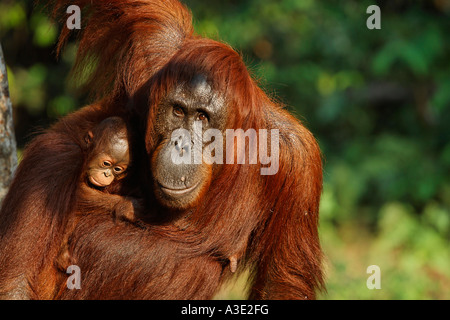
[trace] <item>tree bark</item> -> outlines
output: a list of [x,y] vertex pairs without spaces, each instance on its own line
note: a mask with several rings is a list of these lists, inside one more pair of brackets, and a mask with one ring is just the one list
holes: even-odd
[[0,205],[7,192],[17,165],[17,160],[16,143],[14,131],[13,120],[12,106],[9,93],[6,64],[3,55],[1,44],[0,45]]

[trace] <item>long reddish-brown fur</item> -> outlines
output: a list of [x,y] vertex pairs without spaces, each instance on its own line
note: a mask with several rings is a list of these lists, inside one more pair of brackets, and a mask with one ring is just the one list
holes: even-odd
[[[250,76],[239,54],[226,44],[197,36],[193,32],[190,12],[177,1],[137,1],[127,0],[103,1],[80,0],[76,1],[55,1],[55,16],[70,4],[79,5],[83,10],[83,28],[74,72],[88,80],[84,83],[100,101],[64,118],[28,146],[0,215],[1,246],[0,251],[0,293],[7,297],[19,297],[23,291],[31,290],[34,298],[85,299],[211,299],[223,282],[233,275],[228,268],[228,258],[239,252],[238,272],[249,269],[251,273],[249,297],[253,299],[314,299],[316,291],[324,287],[318,231],[318,215],[322,181],[322,168],[320,151],[312,134],[276,102],[269,98]],[[280,129],[280,165],[277,175],[261,176],[259,165],[223,165],[196,207],[174,216],[173,221],[161,223],[147,222],[145,228],[111,220],[110,213],[100,207],[83,208],[77,201],[76,190],[71,182],[79,175],[79,132],[90,128],[106,117],[116,115],[128,117],[130,126],[136,129],[132,143],[134,167],[138,168],[136,176],[130,175],[130,182],[141,185],[146,195],[148,216],[165,211],[153,198],[149,163],[157,145],[154,128],[158,103],[177,84],[187,82],[198,74],[206,75],[214,90],[223,96],[230,111],[227,128]],[[82,290],[67,290],[51,264],[75,209],[85,211],[69,239],[72,262],[82,269]],[[59,45],[60,50],[68,37],[68,31],[63,29]],[[40,161],[42,166],[37,173],[33,166]],[[38,277],[42,269],[47,271]]]

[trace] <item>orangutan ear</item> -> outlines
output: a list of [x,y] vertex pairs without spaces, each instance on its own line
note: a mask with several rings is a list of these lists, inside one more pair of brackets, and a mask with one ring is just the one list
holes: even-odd
[[94,136],[92,132],[93,131],[88,131],[88,132],[85,137],[85,141],[87,145],[90,145],[92,142]]

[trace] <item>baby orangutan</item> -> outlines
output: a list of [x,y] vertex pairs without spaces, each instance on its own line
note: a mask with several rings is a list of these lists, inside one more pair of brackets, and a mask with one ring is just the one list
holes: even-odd
[[118,181],[125,177],[130,161],[130,154],[129,150],[127,130],[125,122],[120,117],[111,117],[104,120],[91,131],[88,132],[86,138],[87,148],[84,175],[81,182],[81,192],[80,209],[87,212],[93,206],[101,205],[104,208],[112,212],[115,218],[131,221],[135,221],[134,208],[137,204],[137,200],[127,197],[115,194],[119,186]]
[[129,149],[127,128],[125,123],[120,117],[109,117],[104,120],[93,129],[86,134],[85,140],[86,144],[84,164],[79,184],[79,197],[77,202],[76,213],[66,233],[66,238],[63,242],[60,251],[56,260],[56,266],[64,271],[70,263],[71,258],[68,249],[68,243],[71,231],[69,231],[74,229],[80,217],[100,210],[105,212],[112,213],[113,218],[131,222],[136,222],[136,210],[141,207],[139,200],[128,196],[120,195],[120,180],[126,176],[126,172],[130,163],[130,153]]
[[[96,187],[102,188],[108,186],[114,181],[122,179],[129,164],[129,154],[128,143],[126,139],[126,128],[116,127],[113,126],[121,123],[112,118],[108,118],[95,128],[95,134],[89,131],[86,140],[91,149],[88,151],[87,176],[89,182]],[[114,133],[115,129],[120,131]]]

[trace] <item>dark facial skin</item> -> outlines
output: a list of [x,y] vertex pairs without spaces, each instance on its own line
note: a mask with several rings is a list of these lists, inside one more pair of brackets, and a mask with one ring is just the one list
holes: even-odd
[[90,152],[87,167],[87,178],[92,185],[102,188],[108,186],[115,180],[123,178],[130,161],[128,142],[126,138],[126,131],[112,132],[114,130],[110,128],[105,128],[97,137],[92,134],[92,151]]
[[[152,172],[155,183],[155,193],[159,201],[167,207],[175,209],[185,209],[194,206],[203,193],[208,189],[212,175],[212,166],[204,163],[195,164],[192,160],[191,164],[175,164],[171,158],[172,152],[183,152],[183,150],[194,150],[194,121],[202,121],[202,133],[211,128],[217,129],[223,132],[226,126],[227,114],[224,99],[214,92],[204,76],[198,75],[189,83],[179,85],[167,96],[159,106],[156,124],[156,130],[162,141],[152,158]],[[191,141],[183,137],[176,141],[171,140],[172,132],[181,128],[190,132]],[[206,146],[202,142],[202,148]]]

